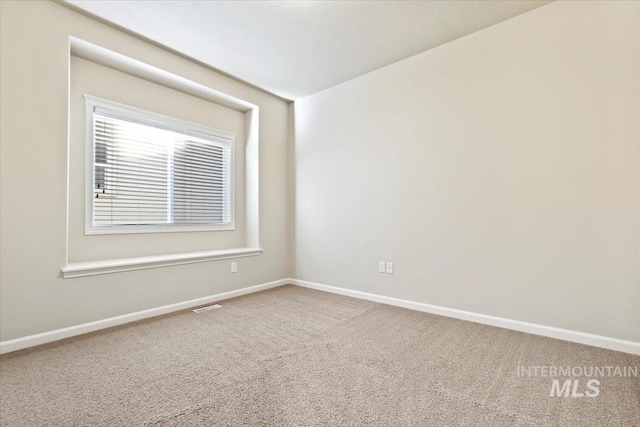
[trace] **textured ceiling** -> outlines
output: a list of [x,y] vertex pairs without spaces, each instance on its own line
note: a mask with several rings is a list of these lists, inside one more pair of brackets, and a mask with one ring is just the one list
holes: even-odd
[[548,1],[313,1],[90,1],[66,0],[70,6],[151,40],[246,82],[287,99],[298,99],[489,26],[548,3]]

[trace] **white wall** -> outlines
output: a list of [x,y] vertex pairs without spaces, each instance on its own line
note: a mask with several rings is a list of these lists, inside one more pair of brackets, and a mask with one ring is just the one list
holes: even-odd
[[[288,273],[288,215],[287,170],[288,106],[284,101],[224,76],[88,18],[52,2],[1,2],[0,121],[1,160],[0,169],[0,233],[0,337],[2,341],[254,285],[284,278]],[[260,243],[265,252],[261,256],[238,259],[239,272],[231,275],[228,260],[65,280],[60,277],[60,269],[65,265],[67,209],[67,160],[70,62],[69,36],[75,36],[258,105],[260,110]],[[166,238],[161,235],[147,235],[130,243],[132,236],[101,236],[105,246],[85,244],[81,222],[72,213],[69,236],[71,261],[108,258],[120,253],[124,256],[164,253],[169,245],[176,252],[216,249],[227,244],[222,233],[178,233]],[[72,171],[71,189],[77,188],[79,176]],[[72,134],[78,125],[72,119]],[[71,194],[71,207],[77,201]],[[210,241],[202,241],[205,235],[210,237]]]
[[[586,2],[557,2],[295,102],[295,277],[299,279],[469,311],[640,342],[640,3]],[[378,260],[395,261],[395,275],[377,273]]]

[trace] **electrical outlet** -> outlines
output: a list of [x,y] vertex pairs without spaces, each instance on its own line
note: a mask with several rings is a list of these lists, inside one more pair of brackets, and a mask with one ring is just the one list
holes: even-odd
[[386,271],[386,263],[383,261],[379,261],[379,273],[385,273]]
[[389,274],[393,274],[394,271],[393,262],[386,262],[386,273]]
[[232,262],[231,265],[231,271],[232,273],[236,273],[237,271],[237,262]]

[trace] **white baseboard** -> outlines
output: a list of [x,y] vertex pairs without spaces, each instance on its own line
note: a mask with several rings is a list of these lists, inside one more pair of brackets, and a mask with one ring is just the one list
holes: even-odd
[[284,285],[291,282],[287,278],[275,281],[266,283],[231,291],[150,309],[105,319],[19,338],[0,342],[0,354],[11,352],[91,332],[148,318],[215,302],[248,294]]
[[295,279],[289,279],[289,283],[303,287],[352,297],[434,314],[484,324],[553,338],[632,354],[640,356],[640,343],[564,329],[481,314],[438,306],[390,297],[331,286]]
[[0,354],[19,350],[115,326],[219,301],[289,284],[376,302],[444,316],[553,338],[632,354],[640,356],[640,343],[525,322],[454,309],[390,297],[326,285],[295,279],[283,279],[266,283],[169,305],[51,331],[6,341],[0,342]]

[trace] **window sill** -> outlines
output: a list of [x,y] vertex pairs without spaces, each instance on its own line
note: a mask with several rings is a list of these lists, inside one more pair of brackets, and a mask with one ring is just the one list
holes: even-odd
[[66,279],[80,277],[154,268],[219,260],[261,255],[263,251],[261,248],[236,248],[230,249],[163,255],[145,257],[141,257],[95,261],[71,263],[62,268],[62,277]]

